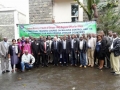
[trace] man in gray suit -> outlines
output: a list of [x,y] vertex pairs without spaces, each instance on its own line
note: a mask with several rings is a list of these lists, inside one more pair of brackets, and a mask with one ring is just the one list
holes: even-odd
[[1,64],[2,74],[4,74],[6,72],[10,72],[9,69],[9,64],[8,55],[8,51],[9,43],[7,42],[7,38],[6,37],[3,39],[4,40],[0,42],[0,52]]

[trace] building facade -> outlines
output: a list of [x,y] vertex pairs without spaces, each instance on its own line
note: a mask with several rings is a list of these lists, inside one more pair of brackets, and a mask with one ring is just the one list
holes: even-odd
[[[74,0],[29,0],[29,23],[32,24],[46,23],[59,22],[68,22],[83,21],[88,21],[88,18],[86,14],[83,10],[84,9],[80,8]],[[107,4],[107,1],[109,0],[100,0],[100,1],[99,5],[103,4]],[[86,5],[86,0],[79,0],[85,5]],[[118,0],[119,2],[119,6],[115,9],[118,9],[119,11],[120,7],[120,0]],[[118,1],[116,0],[111,0],[114,1]],[[95,20],[94,18],[93,20]]]
[[[29,0],[29,23],[32,24],[48,23],[57,22],[55,23],[60,22],[68,22],[83,21],[83,9],[79,7],[77,3],[73,0]],[[82,2],[83,2],[83,0],[79,0]]]
[[1,8],[0,11],[0,35],[1,33],[2,37],[6,37],[10,39],[16,38],[15,39],[19,38],[19,32],[17,26],[17,24],[21,24],[26,23],[26,16],[23,14],[17,11],[16,9],[12,8]]

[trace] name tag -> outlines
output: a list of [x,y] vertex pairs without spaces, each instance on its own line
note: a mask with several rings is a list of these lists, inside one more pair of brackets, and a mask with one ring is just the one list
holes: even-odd
[[35,44],[38,45],[39,45],[39,43]]

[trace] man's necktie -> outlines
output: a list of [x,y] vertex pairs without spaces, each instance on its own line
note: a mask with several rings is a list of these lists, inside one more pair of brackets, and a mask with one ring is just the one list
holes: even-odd
[[46,52],[46,43],[44,43],[44,46]]

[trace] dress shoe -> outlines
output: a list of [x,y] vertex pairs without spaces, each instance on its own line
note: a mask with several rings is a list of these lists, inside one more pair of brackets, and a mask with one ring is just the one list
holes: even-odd
[[11,72],[8,70],[6,70],[6,72]]
[[77,64],[75,64],[75,67],[77,67]]
[[89,68],[91,65],[88,65]]
[[99,70],[102,70],[104,68],[102,67],[98,67]]
[[82,66],[83,65],[78,66],[81,68]]
[[86,66],[83,67],[86,68]]
[[111,73],[115,73],[113,70]]
[[120,74],[113,73],[115,74],[112,75],[119,76]]
[[92,68],[95,66],[91,65],[91,69]]
[[48,65],[45,66],[48,67]]
[[2,71],[2,74],[6,73],[4,72],[6,71]]

